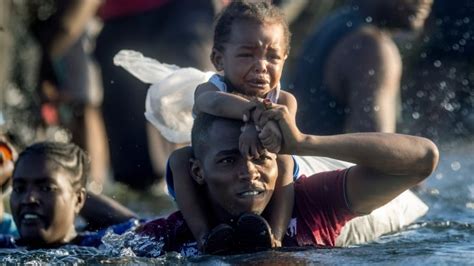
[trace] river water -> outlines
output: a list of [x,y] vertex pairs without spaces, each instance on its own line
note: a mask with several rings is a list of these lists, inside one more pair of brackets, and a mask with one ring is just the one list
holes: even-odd
[[[122,238],[113,237],[105,239],[106,244],[101,249],[68,247],[62,249],[30,251],[0,249],[0,263],[25,264],[59,263],[72,264],[116,264],[125,265],[148,264],[176,264],[199,263],[220,265],[233,264],[282,264],[286,265],[305,264],[385,264],[404,264],[408,265],[431,264],[443,265],[454,264],[459,265],[474,264],[474,144],[469,140],[461,143],[452,143],[441,147],[441,158],[439,167],[427,181],[417,190],[417,194],[430,206],[429,212],[415,223],[396,234],[384,236],[375,242],[369,244],[347,248],[325,249],[304,248],[300,249],[285,249],[241,255],[227,256],[203,256],[189,259],[173,253],[157,258],[138,258],[129,248],[124,248],[121,244],[129,235]],[[147,209],[155,205],[149,200],[141,212],[146,215]]]

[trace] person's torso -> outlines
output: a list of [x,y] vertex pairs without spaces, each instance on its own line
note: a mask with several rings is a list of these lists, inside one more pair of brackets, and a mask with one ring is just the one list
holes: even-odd
[[99,15],[103,20],[114,19],[112,18],[127,16],[136,14],[157,8],[173,0],[112,0],[106,0],[102,7],[99,10]]

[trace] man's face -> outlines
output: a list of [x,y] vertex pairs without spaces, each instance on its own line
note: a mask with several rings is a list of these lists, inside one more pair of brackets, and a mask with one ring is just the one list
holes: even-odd
[[247,159],[243,157],[239,151],[239,143],[240,129],[238,125],[227,120],[218,120],[212,125],[208,143],[203,158],[196,158],[198,162],[194,163],[199,165],[199,173],[202,180],[199,183],[206,185],[210,201],[218,212],[222,210],[235,217],[244,212],[249,212],[261,214],[267,205],[273,193],[278,172],[276,161],[276,155],[271,153],[266,153],[258,159]]
[[393,0],[389,1],[375,1],[380,4],[382,9],[381,15],[385,17],[389,22],[392,26],[401,28],[406,29],[414,30],[422,28],[431,11],[433,0]]
[[77,191],[74,190],[70,182],[71,176],[60,167],[55,167],[54,163],[40,155],[28,155],[19,161],[13,176],[13,190],[11,196],[11,206],[13,217],[19,231],[20,236],[28,245],[37,246],[60,244],[70,241],[75,236],[74,219],[76,215],[82,207],[82,201]]
[[224,51],[220,52],[216,50],[213,54],[213,61],[218,71],[224,71],[225,76],[235,88],[240,93],[252,96],[265,97],[267,93],[274,89],[279,85],[284,63],[287,57],[287,50],[283,26],[278,23],[259,23],[243,20],[238,20],[233,23],[229,41],[224,46]]

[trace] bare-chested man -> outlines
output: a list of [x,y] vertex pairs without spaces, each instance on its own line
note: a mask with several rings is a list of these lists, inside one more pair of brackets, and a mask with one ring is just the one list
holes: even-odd
[[391,37],[394,32],[400,30],[416,30],[421,29],[430,12],[433,0],[396,0],[390,1],[352,0],[349,4],[326,19],[309,39],[301,57],[294,81],[294,92],[299,104],[298,125],[303,132],[318,134],[334,134],[344,132],[379,131],[384,132],[394,132],[396,128],[396,113],[402,67],[401,57],[399,51]]

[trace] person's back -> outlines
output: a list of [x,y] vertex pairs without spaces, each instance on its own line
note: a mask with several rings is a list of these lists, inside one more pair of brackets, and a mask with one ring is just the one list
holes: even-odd
[[334,134],[346,131],[352,132],[369,131],[394,132],[396,124],[396,109],[398,94],[400,89],[401,65],[401,58],[397,47],[391,38],[391,31],[407,29],[411,30],[421,28],[429,12],[431,4],[430,0],[418,3],[407,3],[403,1],[377,1],[355,0],[338,14],[327,19],[312,38],[300,58],[301,62],[294,79],[294,90],[302,111],[298,117],[299,125],[304,132],[316,134]]
[[348,35],[364,25],[365,21],[360,13],[353,10],[349,7],[343,7],[338,10],[332,15],[323,21],[316,31],[311,35],[303,50],[303,58],[297,66],[296,77],[293,84],[294,89],[293,92],[295,96],[299,101],[297,120],[298,125],[303,132],[307,132],[326,135],[344,131],[344,120],[347,110],[345,105],[340,103],[333,95],[324,88],[324,69],[327,63],[328,57],[335,47],[335,45]]
[[104,26],[97,40],[95,52],[96,58],[101,68],[104,96],[102,108],[107,136],[109,140],[110,160],[115,180],[125,183],[134,188],[144,190],[161,178],[165,171],[165,162],[170,153],[179,146],[166,140],[143,119],[143,105],[146,95],[146,90],[143,84],[126,74],[113,63],[113,56],[122,49],[131,49],[136,50],[165,62],[170,62],[183,66],[190,66],[206,69],[210,68],[207,55],[210,49],[211,34],[205,29],[211,26],[214,13],[212,0],[201,1],[179,0],[142,0],[138,1],[124,0],[107,0],[99,13],[104,21]]

